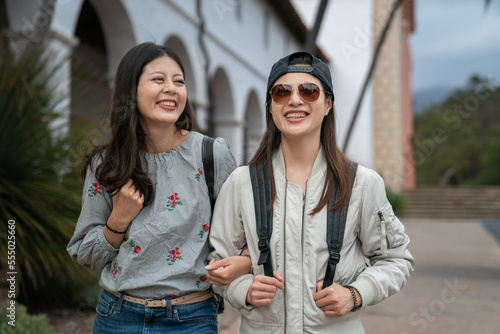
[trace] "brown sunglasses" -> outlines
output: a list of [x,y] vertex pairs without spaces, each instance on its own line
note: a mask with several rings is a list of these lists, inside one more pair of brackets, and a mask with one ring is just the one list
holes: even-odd
[[[311,103],[316,101],[319,97],[321,90],[317,84],[313,83],[303,83],[298,85],[298,92],[301,98],[306,102]],[[277,103],[282,104],[286,103],[290,98],[293,92],[293,86],[289,84],[278,84],[272,87],[271,92],[272,99]]]

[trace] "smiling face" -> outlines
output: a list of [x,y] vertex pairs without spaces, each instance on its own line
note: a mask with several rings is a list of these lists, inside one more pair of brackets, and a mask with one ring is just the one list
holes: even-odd
[[162,56],[155,59],[146,65],[139,79],[137,90],[137,103],[139,111],[141,115],[141,123],[146,132],[148,128],[160,125],[174,125],[184,110],[187,99],[187,93],[181,68],[173,59],[167,56]]
[[325,99],[325,93],[321,91],[318,99],[313,102],[306,102],[300,95],[298,91],[298,85],[305,83],[313,83],[322,88],[321,81],[313,75],[306,73],[288,73],[278,78],[274,83],[273,87],[279,84],[290,84],[293,88],[292,93],[289,99],[283,103],[277,103],[271,99],[270,111],[272,115],[274,123],[283,136],[315,136],[319,137],[321,133],[321,126],[324,118],[330,111],[332,107],[332,103],[331,99]]

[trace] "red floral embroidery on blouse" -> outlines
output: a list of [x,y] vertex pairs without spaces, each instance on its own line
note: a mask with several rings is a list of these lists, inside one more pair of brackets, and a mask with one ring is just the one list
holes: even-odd
[[116,260],[113,260],[112,266],[113,264],[113,278],[116,278],[117,274],[116,264]]
[[141,247],[137,246],[132,239],[131,241],[130,239],[130,243],[129,243],[135,253],[140,253],[141,249]]
[[178,260],[182,260],[181,253],[178,247],[176,247],[170,251],[170,253],[167,258],[167,263],[168,265],[172,265]]
[[99,194],[102,195],[102,188],[101,184],[97,183],[94,183],[89,187],[88,191],[88,195],[89,197],[93,197]]
[[163,155],[167,157],[173,153],[174,152],[178,150],[175,148],[174,148],[171,150],[163,153]]
[[203,238],[204,234],[204,233],[209,231],[209,226],[208,224],[204,224],[202,227],[202,228],[199,233],[200,238]]
[[203,282],[207,280],[207,278],[204,274],[204,276],[201,276],[195,283],[195,284],[199,289],[201,282]]
[[168,210],[169,211],[173,211],[178,205],[182,205],[182,201],[181,203],[180,198],[178,195],[178,193],[174,193],[173,195],[169,196],[169,198],[168,202],[166,206]]
[[201,177],[203,174],[203,173],[202,169],[198,168],[198,172],[195,177],[195,179],[199,182]]

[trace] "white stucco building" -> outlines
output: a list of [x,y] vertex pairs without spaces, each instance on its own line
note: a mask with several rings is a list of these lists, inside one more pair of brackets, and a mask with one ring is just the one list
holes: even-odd
[[[270,68],[276,60],[291,52],[303,49],[308,30],[302,19],[311,27],[320,0],[55,0],[54,14],[51,21],[46,42],[55,55],[54,60],[61,65],[58,83],[61,92],[67,92],[65,103],[60,106],[64,122],[68,123],[73,117],[82,117],[98,123],[103,119],[117,65],[123,56],[133,46],[146,40],[169,46],[178,53],[184,64],[189,98],[193,104],[201,130],[227,139],[238,162],[248,161],[255,151],[265,127],[265,87]],[[413,29],[413,0],[405,0],[396,14],[371,82],[367,90],[346,153],[348,157],[378,171],[390,187],[399,191],[414,184],[414,168],[411,145],[412,127],[408,38]],[[336,0],[329,3],[318,39],[320,57],[329,62],[333,78],[339,144],[343,146],[354,108],[373,55],[375,45],[395,0]],[[13,43],[32,38],[37,29],[47,23],[49,15],[43,6],[51,0],[0,0],[0,27]]]
[[[307,34],[306,29],[289,0],[140,0],[57,0],[49,31],[47,43],[61,65],[59,88],[69,94],[61,110],[67,121],[73,116],[83,117],[99,123],[103,119],[106,102],[109,98],[114,74],[121,58],[133,46],[144,41],[151,41],[168,46],[175,50],[183,60],[189,97],[195,108],[199,125],[204,131],[210,125],[206,120],[213,119],[213,135],[227,138],[238,162],[246,161],[253,154],[265,128],[264,110],[267,75],[272,65],[276,60],[293,51],[301,50]],[[1,25],[13,41],[19,41],[30,37],[35,29],[50,16],[42,10],[42,0],[0,0],[0,10],[4,10],[5,22]],[[209,108],[210,96],[213,108]]]

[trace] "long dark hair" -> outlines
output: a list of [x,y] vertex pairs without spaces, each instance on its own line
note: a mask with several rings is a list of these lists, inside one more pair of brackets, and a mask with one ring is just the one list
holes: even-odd
[[[172,58],[180,67],[184,76],[184,68],[180,59],[171,49],[153,43],[147,42],[138,45],[129,50],[122,59],[118,67],[114,84],[113,100],[109,111],[110,129],[110,138],[108,143],[100,146],[96,146],[87,158],[82,174],[84,178],[88,167],[92,167],[92,161],[98,156],[102,162],[96,167],[95,174],[98,181],[111,195],[115,194],[131,177],[136,188],[144,194],[144,205],[150,204],[154,197],[154,186],[148,175],[142,168],[139,154],[141,149],[145,149],[145,143],[149,140],[140,123],[140,115],[137,105],[137,87],[145,66],[152,61],[159,57],[166,56]],[[188,99],[184,110],[175,124],[177,130],[188,130],[197,129],[191,105]]]
[[[335,190],[334,184],[338,186],[338,195],[337,200],[332,209],[338,209],[345,205],[349,200],[351,192],[351,166],[350,162],[340,150],[338,147],[336,137],[335,112],[333,105],[333,92],[321,82],[326,99],[331,99],[332,103],[332,109],[324,119],[322,123],[321,130],[320,140],[324,150],[327,163],[327,171],[321,198],[317,206],[312,210],[310,214],[314,214],[318,212],[326,205],[327,205]],[[281,134],[274,122],[270,112],[271,100],[271,95],[269,91],[266,94],[266,122],[267,128],[259,147],[249,164],[254,164],[265,160],[269,169],[272,183],[272,200],[269,206],[273,205],[276,193],[275,182],[273,173],[272,156],[278,149],[281,143]],[[291,57],[289,61],[289,65],[307,64],[312,64],[312,58],[304,54],[297,57]]]

